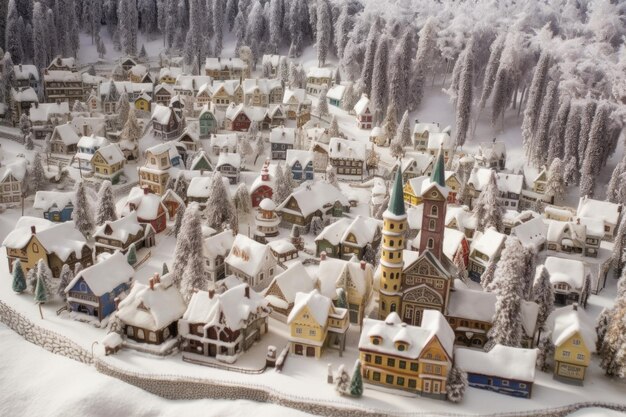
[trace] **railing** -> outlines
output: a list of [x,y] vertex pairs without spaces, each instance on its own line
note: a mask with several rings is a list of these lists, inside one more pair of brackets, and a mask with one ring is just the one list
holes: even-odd
[[195,359],[190,357],[183,354],[182,357],[183,361],[186,362],[200,365],[217,369],[225,370],[235,372],[246,374],[260,374],[266,371],[266,366],[256,369],[244,368],[225,365],[210,361],[206,360]]

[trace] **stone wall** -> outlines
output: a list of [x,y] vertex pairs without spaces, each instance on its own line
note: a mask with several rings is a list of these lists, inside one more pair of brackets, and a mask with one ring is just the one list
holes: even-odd
[[[338,417],[380,417],[392,415],[397,416],[464,416],[462,403],[458,405],[459,413],[407,412],[399,412],[391,413],[387,410],[382,410],[352,407],[340,398],[336,400],[326,400],[322,403],[315,399],[290,395],[275,390],[267,386],[233,382],[213,381],[205,379],[170,375],[141,374],[120,369],[99,358],[92,358],[91,353],[66,337],[38,326],[0,300],[0,321],[29,341],[51,352],[88,364],[95,364],[95,368],[101,373],[115,378],[167,399],[180,400],[189,400],[210,398],[217,399],[241,399],[253,401],[274,403],[286,407],[317,415],[330,415]],[[584,402],[550,409],[508,413],[494,413],[489,416],[496,417],[563,417],[579,409],[593,407],[603,408],[626,412],[626,405],[591,402]]]
[[92,364],[93,360],[91,353],[66,337],[36,325],[27,318],[14,310],[2,301],[0,301],[0,321],[20,335],[26,340],[43,348],[53,353],[62,355],[80,362]]

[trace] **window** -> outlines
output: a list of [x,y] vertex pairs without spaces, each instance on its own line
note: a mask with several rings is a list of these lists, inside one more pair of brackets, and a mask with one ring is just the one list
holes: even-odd
[[392,367],[396,366],[395,365],[395,359],[391,358],[388,358],[387,361],[387,366]]
[[580,345],[580,339],[573,339],[573,345]]
[[405,380],[403,377],[397,377],[397,385],[404,386]]
[[375,363],[375,364],[379,365],[382,364],[382,357],[377,355],[374,359]]
[[398,344],[397,350],[398,349],[400,351],[404,351],[406,348],[407,347],[403,344]]
[[408,387],[411,388],[415,389],[416,387],[416,380],[414,379],[409,379],[408,382]]
[[377,345],[381,344],[380,343],[380,339],[377,337],[373,337],[372,340],[372,344]]
[[524,383],[519,383],[519,387],[520,389],[524,389],[526,388],[526,384]]
[[371,362],[371,354],[366,354],[365,357],[365,362]]
[[35,243],[33,243],[32,249],[34,253],[39,253],[39,248],[37,244]]
[[399,363],[399,368],[402,369],[406,369],[406,361],[400,360]]
[[310,330],[309,333],[310,336],[315,336],[316,334],[316,330]]
[[577,360],[580,360],[581,361],[585,359],[585,358],[584,354],[577,354]]
[[149,341],[154,342],[158,341],[157,340],[156,333],[152,331],[150,331],[148,335],[149,339]]
[[384,381],[388,384],[393,384],[393,375],[387,375],[386,377],[386,381]]
[[431,209],[431,215],[433,216],[437,216],[438,214],[438,207],[436,206],[432,206]]
[[302,334],[302,328],[296,328],[296,334],[300,334],[298,335]]
[[127,329],[127,335],[131,337],[134,336],[134,328],[132,326],[128,326]]
[[434,240],[431,238],[429,238],[427,244],[427,248],[430,249],[434,248]]
[[375,372],[377,371],[373,372],[373,380],[376,381],[380,381],[380,372]]
[[137,332],[137,338],[143,340],[145,339],[143,338],[145,338],[143,329],[138,329]]
[[567,357],[566,358],[570,357],[570,352],[568,351],[563,351],[562,353],[563,357]]
[[502,386],[509,386],[509,381],[507,380],[502,380]]
[[394,303],[392,303],[390,308],[390,312],[395,312],[396,310],[396,304]]
[[430,219],[429,221],[429,225],[428,227],[430,231],[434,231],[436,227],[436,221],[434,219]]

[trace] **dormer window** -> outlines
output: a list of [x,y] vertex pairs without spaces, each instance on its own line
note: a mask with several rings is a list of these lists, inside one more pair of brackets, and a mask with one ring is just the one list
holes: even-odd
[[378,336],[372,336],[371,339],[371,343],[374,345],[380,345],[382,342],[382,338]]
[[395,346],[398,351],[403,352],[407,350],[408,348],[408,343],[401,341],[399,341],[395,343]]

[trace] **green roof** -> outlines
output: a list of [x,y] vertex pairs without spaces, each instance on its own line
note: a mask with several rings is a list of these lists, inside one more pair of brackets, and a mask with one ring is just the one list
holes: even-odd
[[442,149],[440,147],[431,176],[431,182],[439,184],[440,186],[445,187],[445,163]]
[[402,180],[401,169],[398,169],[396,175],[393,186],[391,196],[389,201],[388,210],[393,214],[399,216],[405,214],[405,209],[403,195],[403,187]]

